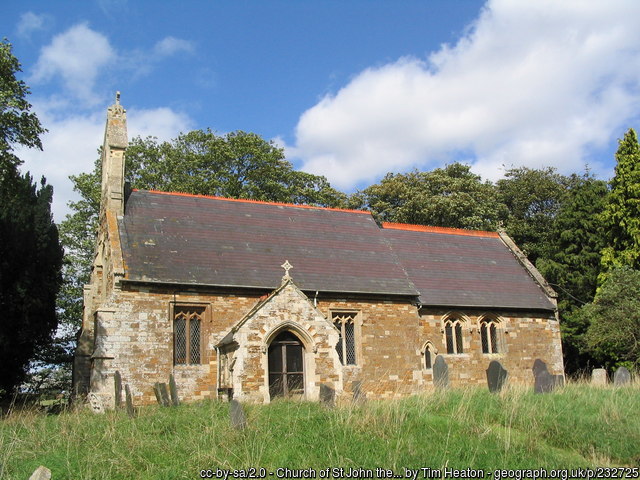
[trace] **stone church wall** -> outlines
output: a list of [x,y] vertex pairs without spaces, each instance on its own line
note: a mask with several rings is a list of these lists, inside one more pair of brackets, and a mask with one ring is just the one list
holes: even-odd
[[[356,365],[337,366],[342,371],[335,375],[328,374],[332,361],[322,358],[331,350],[326,336],[320,345],[320,356],[314,354],[314,367],[323,373],[313,380],[309,393],[316,398],[320,383],[327,383],[350,399],[356,381],[368,398],[394,398],[433,389],[432,372],[425,367],[424,346],[429,341],[437,353],[443,354],[449,366],[452,386],[484,385],[486,381],[485,370],[492,359],[499,359],[509,372],[511,383],[532,383],[531,367],[535,358],[541,358],[549,365],[551,373],[562,374],[562,356],[558,323],[552,315],[499,311],[491,314],[499,323],[500,351],[494,354],[483,354],[480,338],[479,321],[488,312],[471,310],[419,309],[407,300],[398,299],[324,298],[317,299],[317,309],[331,322],[332,312],[356,312]],[[170,374],[174,374],[183,400],[190,401],[216,397],[218,367],[215,346],[260,300],[260,293],[234,292],[181,292],[160,288],[136,288],[126,284],[122,290],[114,293],[111,310],[107,304],[98,312],[97,345],[102,357],[94,360],[91,390],[100,395],[105,405],[113,404],[113,374],[119,369],[124,383],[128,383],[137,403],[155,403],[153,388],[154,382],[167,382]],[[173,365],[173,305],[194,305],[204,307],[202,365]],[[264,341],[269,325],[264,320],[261,328],[243,333],[254,352],[243,367],[241,382],[234,385],[237,397],[255,401],[269,398],[265,393],[265,351],[258,344]],[[464,354],[447,354],[443,321],[453,317],[463,319],[462,335]],[[271,314],[276,323],[289,314],[282,305]],[[337,337],[333,333],[330,342],[335,342]]]

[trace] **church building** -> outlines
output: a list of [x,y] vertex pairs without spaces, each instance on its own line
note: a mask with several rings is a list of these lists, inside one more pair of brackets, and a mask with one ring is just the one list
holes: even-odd
[[232,397],[242,401],[269,402],[279,396],[318,400],[321,384],[334,390],[338,397],[351,398],[355,390],[369,398],[393,398],[433,390],[433,366],[436,354],[445,357],[452,386],[487,385],[485,372],[491,360],[498,359],[508,371],[510,383],[533,384],[531,368],[536,357],[545,361],[553,375],[564,373],[555,293],[506,234],[390,223],[377,224],[369,212],[153,191],[128,190],[123,182],[128,142],[125,111],[118,101],[108,109],[102,161],[102,192],[98,234],[90,283],[84,288],[84,315],[74,363],[74,390],[100,400],[104,406],[114,405],[114,373],[118,371],[138,404],[155,402],[153,386],[174,376],[182,400]]

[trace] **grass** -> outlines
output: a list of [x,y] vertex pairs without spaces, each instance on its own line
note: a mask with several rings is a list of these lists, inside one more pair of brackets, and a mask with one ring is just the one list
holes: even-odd
[[346,404],[331,410],[310,402],[276,401],[269,405],[245,405],[249,427],[242,431],[234,430],[229,424],[228,403],[206,402],[173,408],[143,407],[136,419],[130,419],[121,411],[96,415],[87,410],[67,411],[57,415],[27,412],[14,413],[0,421],[0,479],[27,479],[40,464],[52,470],[54,480],[145,479],[197,479],[201,469],[231,469],[261,467],[273,472],[279,467],[320,469],[330,467],[388,468],[401,475],[404,468],[472,468],[490,470],[497,468],[570,468],[604,466],[640,466],[640,386],[596,388],[585,385],[573,384],[551,394],[535,395],[528,390],[513,388],[495,396],[482,389],[462,389],[416,396],[396,401],[371,401],[364,404]]

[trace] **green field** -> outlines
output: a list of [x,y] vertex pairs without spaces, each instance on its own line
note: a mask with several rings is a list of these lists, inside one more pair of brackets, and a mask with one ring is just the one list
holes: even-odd
[[318,476],[329,467],[343,467],[345,475],[349,470],[385,468],[404,476],[404,468],[459,469],[518,469],[640,466],[640,386],[596,388],[585,385],[573,384],[551,394],[535,395],[530,391],[514,388],[495,396],[482,389],[463,389],[416,396],[396,401],[370,401],[359,405],[345,404],[330,410],[316,403],[281,401],[266,405],[246,405],[248,427],[240,432],[230,427],[228,403],[207,402],[171,408],[142,407],[137,418],[131,419],[122,411],[96,415],[86,410],[64,412],[56,415],[28,412],[13,413],[0,421],[0,478],[26,480],[40,464],[52,469],[53,479],[198,479],[201,470],[266,468],[267,478],[276,478],[277,468],[302,469],[311,467]]

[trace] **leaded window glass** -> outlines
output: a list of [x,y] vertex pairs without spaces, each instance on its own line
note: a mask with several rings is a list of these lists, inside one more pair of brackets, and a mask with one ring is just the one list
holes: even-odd
[[204,311],[204,307],[182,306],[176,306],[174,309],[174,364],[201,364],[202,323]]
[[357,365],[356,342],[356,335],[355,320],[357,316],[357,312],[332,312],[332,319],[334,324],[340,333],[339,341],[336,345],[336,349],[340,360],[343,365]]

